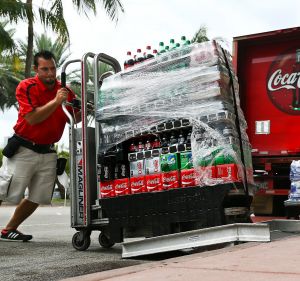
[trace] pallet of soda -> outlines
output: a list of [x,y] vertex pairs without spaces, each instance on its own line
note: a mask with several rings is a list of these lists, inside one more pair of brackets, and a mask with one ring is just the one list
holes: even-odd
[[148,192],[157,192],[172,189],[196,186],[211,186],[227,183],[232,183],[239,187],[246,181],[252,183],[251,147],[246,132],[247,125],[239,104],[237,79],[232,70],[230,55],[214,41],[191,45],[161,54],[135,66],[105,79],[98,94],[96,119],[100,124],[98,166],[98,178],[101,198]]

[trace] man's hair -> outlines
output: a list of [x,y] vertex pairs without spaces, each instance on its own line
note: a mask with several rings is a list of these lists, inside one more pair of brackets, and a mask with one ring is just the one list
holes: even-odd
[[53,53],[49,51],[45,50],[43,50],[39,52],[34,55],[34,66],[37,67],[38,67],[38,59],[40,58],[42,58],[46,60],[54,59],[52,60],[56,61],[56,59]]

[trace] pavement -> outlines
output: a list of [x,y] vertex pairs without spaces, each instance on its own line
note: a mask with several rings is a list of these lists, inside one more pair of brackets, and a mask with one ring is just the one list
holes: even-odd
[[184,280],[195,281],[203,280],[208,281],[230,281],[238,280],[245,281],[264,281],[268,280],[277,281],[283,281],[300,280],[300,234],[296,233],[289,236],[271,242],[263,243],[254,242],[241,244],[220,249],[197,253],[161,261],[138,265],[81,276],[65,279],[63,281],[102,281],[106,280],[113,281],[133,281],[137,280],[148,281],[166,281],[170,280],[175,281],[180,281]]

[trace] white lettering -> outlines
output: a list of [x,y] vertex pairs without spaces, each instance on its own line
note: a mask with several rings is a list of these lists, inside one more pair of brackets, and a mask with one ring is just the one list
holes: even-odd
[[282,71],[281,69],[277,69],[270,77],[267,84],[269,92],[270,91],[276,91],[282,89],[296,89],[294,85],[297,81],[297,87],[300,88],[300,72],[293,73],[289,74],[287,73],[283,75],[282,76]]

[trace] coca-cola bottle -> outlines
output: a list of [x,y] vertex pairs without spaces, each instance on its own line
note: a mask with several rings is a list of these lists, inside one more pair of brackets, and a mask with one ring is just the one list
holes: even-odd
[[143,61],[144,61],[144,59],[141,49],[137,49],[137,55],[136,53],[135,63],[139,63]]
[[128,51],[127,54],[126,59],[124,63],[124,69],[128,69],[126,68],[130,67],[134,65],[134,58],[133,60],[132,55],[130,51]]
[[[300,89],[297,85],[297,83],[298,79],[297,79],[294,85],[295,89],[293,91],[293,95],[292,106],[294,110],[300,110]],[[294,65],[293,66],[293,72],[296,73],[300,72],[300,49],[297,49],[296,52],[296,61]]]
[[149,59],[154,57],[154,56],[151,51],[151,46],[148,45],[146,48],[147,52],[146,50],[146,59]]

